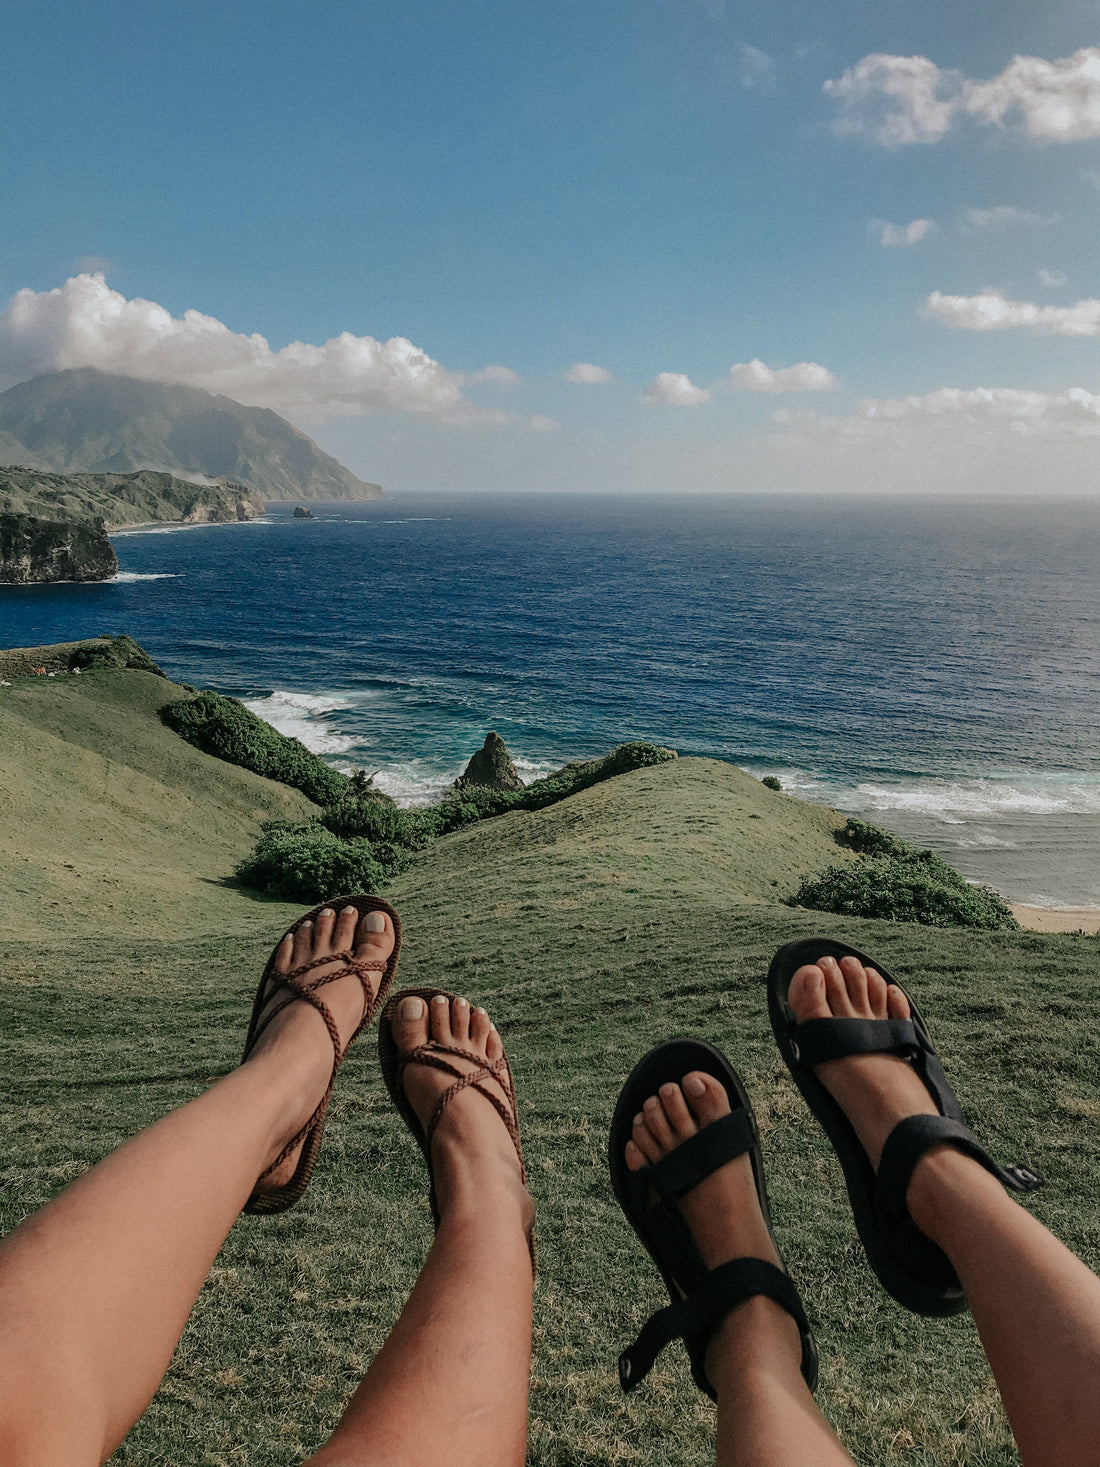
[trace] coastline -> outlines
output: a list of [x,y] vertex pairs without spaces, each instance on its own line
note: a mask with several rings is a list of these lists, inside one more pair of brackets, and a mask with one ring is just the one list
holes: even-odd
[[1012,913],[1024,928],[1043,933],[1062,933],[1083,931],[1090,934],[1100,933],[1100,907],[1086,907],[1048,908],[1009,902]]

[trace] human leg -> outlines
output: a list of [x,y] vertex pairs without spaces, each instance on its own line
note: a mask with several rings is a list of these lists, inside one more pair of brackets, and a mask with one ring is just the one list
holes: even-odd
[[[1100,1460],[1100,1403],[1095,1390],[1100,1374],[1100,1279],[1008,1194],[982,1164],[948,1143],[926,1151],[914,1168],[907,1192],[909,1212],[917,1226],[943,1250],[958,1274],[1000,1391],[1024,1463],[1031,1467],[1086,1467]],[[815,1066],[815,1073],[852,1122],[873,1167],[877,1168],[884,1144],[898,1122],[911,1115],[937,1113],[928,1090],[906,1059],[872,1052],[829,1061]],[[799,1022],[830,1018],[908,1019],[909,1003],[900,989],[855,957],[824,957],[795,971],[790,987],[789,1002]]]
[[[119,1444],[156,1390],[211,1263],[259,1177],[311,1116],[332,1074],[334,1044],[318,1012],[305,1003],[291,1003],[270,1024],[245,1063],[195,1100],[168,1115],[105,1158],[0,1242],[0,1465],[12,1467],[78,1467],[101,1462]],[[394,948],[394,923],[380,911],[360,916],[353,906],[338,915],[330,908],[279,946],[275,965],[280,973],[349,948],[365,961],[386,961]],[[367,1004],[363,981],[351,973],[323,987],[325,1002],[342,1036],[354,1032]],[[275,1188],[291,1176],[298,1158],[292,1153],[267,1180]],[[330,972],[323,964],[311,976]]]
[[[318,1467],[514,1467],[525,1458],[531,1327],[532,1265],[527,1242],[535,1212],[511,1137],[487,1096],[469,1084],[444,1101],[429,1149],[439,1221],[435,1240],[405,1308],[351,1400],[330,1441],[310,1461]],[[508,1107],[507,1087],[484,1075],[484,1068],[500,1063],[504,1047],[485,1010],[458,998],[407,996],[391,1005],[393,1041],[405,1056],[433,1044],[445,1047],[449,1063],[462,1074],[482,1072],[480,1083]],[[408,1063],[399,1079],[418,1124],[426,1133],[445,1093],[457,1086],[456,1076],[424,1063]]]

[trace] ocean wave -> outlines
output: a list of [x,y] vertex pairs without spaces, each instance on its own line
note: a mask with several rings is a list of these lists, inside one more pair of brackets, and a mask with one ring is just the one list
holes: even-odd
[[328,715],[355,707],[355,700],[346,695],[336,694],[314,695],[277,690],[264,697],[242,700],[244,705],[283,734],[297,739],[313,752],[322,755],[343,755],[355,748],[358,742],[355,737],[337,732],[323,721]]
[[857,815],[890,814],[930,818],[949,825],[965,825],[975,821],[1033,815],[1100,815],[1100,774],[1041,771],[1016,771],[1009,775],[953,779],[931,776],[892,780],[880,779],[851,782],[798,769],[762,770],[778,775],[785,789],[797,795]]
[[172,534],[212,528],[223,528],[231,526],[270,526],[277,523],[273,518],[264,516],[242,521],[235,520],[223,521],[207,521],[191,524],[155,524],[114,531],[110,532],[109,539],[116,539],[140,536]]
[[178,578],[177,573],[148,573],[120,572],[109,578],[107,583],[116,584],[141,582],[172,578]]

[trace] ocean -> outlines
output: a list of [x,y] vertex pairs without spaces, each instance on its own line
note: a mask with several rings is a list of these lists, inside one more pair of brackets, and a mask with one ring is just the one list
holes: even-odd
[[734,762],[757,776],[776,774],[790,792],[871,820],[941,853],[971,879],[990,883],[1010,899],[1052,906],[1100,905],[1100,500],[982,500],[802,496],[393,496],[378,502],[313,507],[315,520],[294,521],[290,505],[275,506],[262,522],[127,530],[113,536],[122,572],[108,584],[0,588],[0,643],[14,647],[126,630],[176,679],[230,693],[343,769],[364,767],[401,802],[424,803],[445,790],[492,728],[504,737],[525,779],[635,737]]

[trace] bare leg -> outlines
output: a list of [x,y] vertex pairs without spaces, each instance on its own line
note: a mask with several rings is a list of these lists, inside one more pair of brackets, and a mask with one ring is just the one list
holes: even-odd
[[[1096,1467],[1100,1454],[1100,1280],[1038,1221],[1022,1209],[978,1163],[947,1144],[930,1150],[916,1166],[907,1194],[912,1219],[947,1253],[962,1283],[1026,1467]],[[820,1064],[816,1073],[848,1115],[875,1166],[887,1136],[899,1120],[914,1113],[936,1113],[924,1084],[904,1059],[886,1055],[862,1055]],[[835,1016],[906,1018],[910,1010],[903,993],[852,957],[830,958],[799,969],[791,983],[790,1002],[799,1020]]]
[[[322,1467],[521,1467],[525,1457],[531,1329],[532,1273],[526,1238],[535,1207],[522,1182],[516,1152],[500,1118],[484,1097],[468,1086],[447,1103],[433,1140],[432,1157],[441,1221],[432,1249],[402,1314],[348,1406],[329,1443],[310,1462]],[[501,1040],[484,1009],[471,1009],[466,1000],[406,998],[402,1000],[392,1033],[400,1049],[412,1050],[431,1037],[493,1061],[503,1053]],[[451,1077],[416,1064],[405,1071],[405,1092],[425,1127]]]
[[[0,1463],[5,1467],[79,1467],[102,1462],[122,1440],[156,1391],[210,1265],[259,1176],[309,1117],[328,1083],[333,1061],[332,1042],[321,1018],[307,1003],[295,1002],[273,1020],[247,1062],[194,1100],[126,1142],[0,1243]],[[347,909],[338,916],[328,909],[279,949],[279,970],[352,946],[360,957],[384,960],[393,948],[393,925],[384,915]],[[323,994],[342,1034],[352,1033],[364,1011],[364,991],[357,977],[327,984]],[[270,1180],[273,1185],[288,1179],[297,1158],[293,1154]]]
[[[800,1371],[801,1346],[798,1328],[792,1318],[771,1299],[757,1296],[735,1307],[716,1328],[707,1350],[706,1371],[718,1398],[717,1467],[831,1467],[852,1462],[816,1405]],[[749,1157],[741,1156],[723,1166],[682,1198],[679,1206],[705,1262],[711,1268],[740,1257],[757,1257],[781,1265],[759,1207]],[[626,1164],[634,1171],[653,1163],[730,1109],[725,1089],[710,1075],[694,1071],[679,1084],[664,1084],[634,1120],[633,1138],[626,1146]]]

